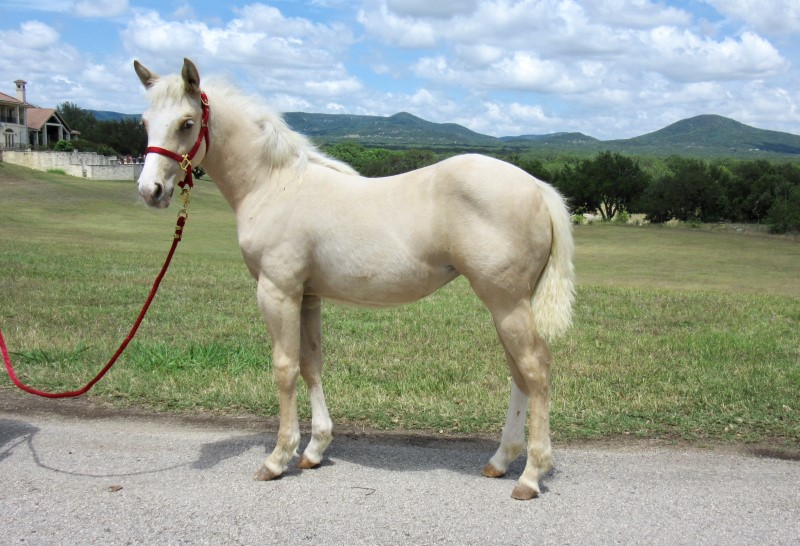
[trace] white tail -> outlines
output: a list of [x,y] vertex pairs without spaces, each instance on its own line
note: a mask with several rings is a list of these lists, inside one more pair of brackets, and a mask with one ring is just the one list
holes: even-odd
[[573,262],[574,246],[569,213],[564,199],[557,190],[548,184],[537,180],[545,202],[550,213],[553,233],[550,258],[537,284],[532,303],[534,320],[538,333],[549,340],[553,340],[566,332],[572,323],[572,306],[574,298],[574,269]]

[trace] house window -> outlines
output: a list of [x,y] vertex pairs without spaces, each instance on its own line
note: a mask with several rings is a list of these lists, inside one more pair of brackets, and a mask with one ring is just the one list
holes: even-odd
[[5,133],[4,132],[5,142],[5,147],[9,148],[14,147],[15,143],[15,134],[11,129],[7,129]]

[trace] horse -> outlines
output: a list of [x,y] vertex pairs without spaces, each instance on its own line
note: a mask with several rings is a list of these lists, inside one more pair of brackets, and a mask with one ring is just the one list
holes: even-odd
[[200,73],[192,61],[185,58],[180,74],[161,77],[134,60],[134,69],[146,90],[149,105],[142,117],[148,139],[148,152],[138,182],[138,192],[148,206],[162,208],[170,205],[175,186],[191,167],[201,165],[235,212],[238,241],[245,262],[256,283],[257,301],[272,342],[274,379],[279,389],[279,427],[275,446],[253,478],[268,481],[283,475],[301,443],[295,392],[299,375],[307,383],[312,413],[311,439],[296,465],[303,470],[319,466],[332,439],[332,424],[322,387],[321,301],[379,308],[417,301],[463,275],[490,312],[512,377],[509,405],[497,451],[481,470],[486,477],[504,477],[510,463],[525,450],[525,420],[529,411],[527,463],[512,492],[512,498],[528,500],[540,494],[539,480],[552,466],[549,418],[549,378],[551,358],[547,342],[566,332],[571,323],[574,294],[573,242],[569,214],[564,198],[552,187],[507,162],[475,154],[459,155],[408,173],[378,179],[362,178],[353,168],[324,154],[305,137],[289,128],[279,113],[224,81],[212,81],[201,89]]

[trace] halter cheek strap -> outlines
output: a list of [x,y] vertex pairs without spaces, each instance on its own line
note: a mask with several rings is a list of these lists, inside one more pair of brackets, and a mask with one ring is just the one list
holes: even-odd
[[205,141],[207,154],[210,146],[210,142],[208,126],[208,122],[210,114],[209,102],[206,94],[201,92],[202,121],[201,128],[196,141],[194,145],[187,154],[181,155],[172,151],[163,148],[152,146],[146,148],[146,153],[156,153],[170,158],[178,162],[180,167],[185,173],[184,180],[178,183],[179,187],[183,188],[188,185],[189,189],[193,187],[193,180],[192,175],[193,167],[192,162],[202,143]]

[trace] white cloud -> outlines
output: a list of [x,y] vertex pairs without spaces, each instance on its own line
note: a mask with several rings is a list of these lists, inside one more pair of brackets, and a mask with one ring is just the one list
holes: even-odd
[[748,26],[764,34],[789,33],[800,31],[800,3],[796,0],[771,0],[767,2],[760,0],[704,0],[715,8],[719,13],[731,19],[744,22]]
[[0,70],[5,73],[12,73],[30,82],[39,82],[53,75],[72,73],[82,65],[81,54],[77,49],[67,44],[62,43],[60,35],[53,27],[39,21],[28,21],[20,24],[19,29],[0,30]]
[[727,38],[720,41],[699,37],[688,30],[680,30],[673,27],[659,27],[648,33],[644,39],[648,64],[666,76],[679,81],[694,81],[742,79],[775,75],[787,70],[789,64],[770,43],[756,34],[745,32],[739,39]]
[[21,49],[44,50],[50,48],[59,42],[60,38],[60,34],[53,28],[46,24],[38,21],[29,21],[21,24],[19,30],[0,31],[0,35],[8,47],[13,47]]
[[415,17],[425,17],[448,18],[457,15],[472,12],[478,3],[479,0],[386,0],[387,10],[400,16]]
[[692,21],[692,15],[681,9],[645,0],[595,0],[591,2],[583,2],[582,5],[592,19],[598,19],[609,26],[644,29],[662,25],[670,25],[683,26],[690,25]]
[[485,101],[476,107],[472,116],[463,118],[461,122],[476,131],[497,136],[514,136],[526,134],[547,134],[573,129],[567,127],[566,121],[547,114],[542,106],[536,105],[522,104],[517,102]]
[[117,17],[126,13],[129,11],[128,0],[79,0],[74,3],[74,14],[81,17],[94,18]]
[[381,5],[360,10],[357,15],[357,21],[371,34],[377,37],[384,42],[402,47],[414,48],[431,47],[437,43],[437,34],[433,24],[427,21],[410,17],[400,16],[390,12],[386,4],[381,3]]
[[305,84],[306,89],[315,95],[335,96],[339,96],[343,94],[351,94],[362,89],[362,85],[356,78],[346,78],[348,79],[313,81],[307,81]]
[[63,0],[38,0],[34,2],[18,0],[6,0],[6,4],[21,6],[22,4],[27,9],[32,9],[44,12],[49,12],[74,15],[74,16],[86,18],[113,18],[125,14],[130,10],[128,0],[79,0],[75,1]]
[[277,9],[263,5],[250,5],[237,11],[238,16],[224,26],[216,26],[194,20],[188,21],[166,21],[155,11],[139,12],[131,19],[122,34],[125,45],[128,50],[142,56],[147,52],[158,58],[210,57],[213,63],[230,63],[234,65],[268,67],[273,66],[292,67],[301,69],[329,67],[337,62],[334,54],[347,49],[353,39],[351,33],[346,29],[337,25],[329,26],[318,24],[299,18],[285,18]]

